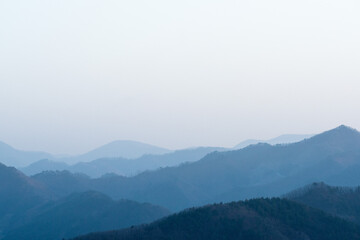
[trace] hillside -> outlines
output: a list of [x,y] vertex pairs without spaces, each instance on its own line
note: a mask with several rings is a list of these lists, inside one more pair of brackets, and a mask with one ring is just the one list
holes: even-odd
[[57,240],[72,237],[94,231],[102,231],[114,229],[118,229],[140,224],[147,223],[168,215],[170,213],[166,209],[148,204],[142,204],[135,202],[126,200],[114,201],[105,195],[95,192],[87,192],[74,194],[54,202],[50,202],[38,208],[36,214],[23,225],[10,231],[5,233],[3,240],[26,240],[30,239],[43,240]]
[[352,223],[328,215],[321,211],[283,199],[256,199],[250,201],[211,205],[199,208],[191,209],[186,210],[150,224],[124,230],[89,234],[84,236],[78,237],[72,240],[156,240],[160,239],[183,240],[192,239],[203,240],[230,240],[234,239],[255,240],[271,239],[282,240],[306,240],[310,239],[325,240],[360,239],[360,228]]
[[293,191],[285,195],[285,198],[317,208],[332,214],[354,222],[360,225],[360,187],[351,188],[349,187],[334,187],[327,185],[323,183],[314,183],[308,186]]
[[18,224],[19,218],[25,218],[25,212],[35,207],[48,201],[49,200],[53,199],[53,196],[49,190],[45,188],[42,184],[26,176],[19,171],[12,167],[8,167],[0,163],[0,229],[10,228]]

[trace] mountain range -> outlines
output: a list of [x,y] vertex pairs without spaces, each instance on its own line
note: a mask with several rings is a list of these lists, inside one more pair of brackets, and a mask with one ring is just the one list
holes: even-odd
[[[89,162],[99,159],[105,159],[109,158],[122,160],[129,159],[137,159],[142,157],[145,155],[153,155],[157,156],[174,152],[175,151],[164,148],[155,146],[139,142],[126,140],[118,140],[109,143],[83,154],[71,156],[65,154],[66,157],[43,152],[27,151],[18,150],[3,142],[0,142],[0,162],[9,166],[20,167],[26,172],[33,174],[38,173],[42,170],[64,170],[71,165]],[[232,149],[239,149],[258,142],[267,142],[271,144],[288,143],[301,140],[311,135],[283,135],[276,138],[265,141],[255,140],[246,140]],[[199,147],[195,148],[183,149],[177,151],[183,152],[190,151],[197,148],[200,152],[206,149],[221,150],[231,150],[230,148],[214,147]],[[191,159],[181,161],[177,160],[177,163],[191,161]],[[78,166],[73,168],[78,170]],[[136,170],[131,173],[132,174],[136,173]],[[194,155],[199,156],[196,152]],[[202,156],[195,160],[199,160]],[[145,169],[149,171],[153,169]],[[180,156],[182,154],[175,154]],[[126,173],[123,175],[130,175]],[[41,161],[38,163],[34,162]]]
[[[197,206],[214,202],[238,200],[265,196],[270,197],[279,196],[297,188],[313,182],[325,181],[337,185],[340,175],[353,171],[353,178],[346,183],[350,185],[360,185],[360,178],[358,172],[360,164],[360,132],[345,126],[341,126],[297,143],[282,145],[257,144],[238,150],[223,152],[212,152],[200,160],[195,162],[183,164],[177,167],[169,167],[142,173],[133,177],[109,176],[102,178],[92,179],[84,177],[75,176],[65,172],[52,173],[45,172],[32,177],[52,189],[59,185],[63,186],[68,185],[71,189],[92,190],[102,192],[116,199],[124,198],[139,201],[143,201],[158,205],[163,206],[173,211],[177,211],[188,207]],[[65,194],[59,190],[60,195]]]
[[[145,147],[140,143],[129,141],[117,141],[99,148],[88,153],[79,156],[66,159],[54,159],[56,160],[43,159],[33,163],[20,169],[27,175],[33,175],[48,170],[57,171],[67,170],[74,173],[83,173],[92,177],[99,177],[108,173],[113,173],[124,176],[132,176],[145,171],[155,170],[160,168],[176,166],[185,163],[199,160],[209,153],[216,151],[228,151],[241,148],[261,142],[268,143],[273,145],[278,144],[286,144],[303,140],[312,135],[301,135],[290,134],[286,135],[282,135],[276,138],[264,141],[258,140],[249,140],[245,141],[233,148],[211,147],[200,147],[178,150],[170,152],[169,150],[159,148],[159,152],[168,152],[166,153],[156,153],[157,148],[151,149],[150,145],[145,145]],[[133,155],[129,156],[127,147],[134,150]],[[136,152],[140,157],[134,158]],[[68,164],[64,162],[71,162],[74,164]],[[88,159],[96,159],[91,161]]]
[[173,151],[167,149],[139,142],[126,140],[118,140],[107,144],[83,154],[76,156],[58,159],[60,161],[70,164],[81,162],[89,162],[101,158],[115,158],[119,157],[129,159],[135,159],[147,154],[155,154],[155,155],[168,153]]
[[45,159],[36,162],[24,168],[20,168],[26,175],[32,175],[50,170],[54,171],[59,170],[59,171],[66,170],[73,173],[82,173],[92,177],[100,177],[105,174],[112,173],[124,176],[133,176],[142,172],[154,170],[165,167],[177,166],[186,162],[194,162],[202,158],[209,153],[216,151],[223,151],[227,150],[223,148],[207,147],[198,147],[200,148],[195,148],[173,151],[173,152],[157,155],[151,154],[147,154],[135,159],[117,158],[101,158],[88,162],[81,162],[71,165],[61,162],[53,161]]
[[83,154],[73,156],[61,157],[48,153],[42,152],[26,151],[18,150],[14,148],[7,144],[0,142],[0,162],[9,166],[19,167],[23,168],[40,160],[46,159],[64,165],[65,164],[72,164],[80,162],[89,162],[101,158],[117,158],[119,157],[129,159],[138,158],[144,155],[149,154],[163,154],[172,152],[171,150],[139,142],[133,141],[122,140],[118,140],[104,145],[88,152]]
[[[152,239],[166,238],[181,239],[194,237],[198,239],[219,239],[223,235],[225,240],[241,236],[248,239],[321,239],[358,239],[360,200],[359,188],[355,187],[360,185],[360,132],[344,125],[295,143],[270,145],[265,142],[230,151],[222,148],[196,148],[155,155],[145,155],[137,159],[107,158],[84,163],[89,169],[96,168],[107,174],[94,178],[82,173],[75,173],[67,170],[59,171],[44,171],[29,177],[15,168],[0,164],[0,239],[46,239],[53,240],[73,237],[91,232],[106,231],[144,224],[160,219],[150,224],[117,231],[88,235],[83,239],[92,239],[95,235],[99,239],[140,239],[145,235]],[[135,169],[133,165],[143,164],[142,173],[126,176],[110,173],[109,165],[113,165],[115,169],[131,172]],[[338,231],[338,225],[346,230],[342,233]],[[272,199],[263,199],[263,197],[283,197]],[[254,198],[258,199],[247,201],[237,201]],[[195,228],[191,231],[191,225],[197,224]],[[335,185],[343,187],[332,187],[325,184]],[[222,202],[227,204],[207,205]],[[171,212],[177,213],[165,218]],[[101,174],[95,171],[91,174]]]

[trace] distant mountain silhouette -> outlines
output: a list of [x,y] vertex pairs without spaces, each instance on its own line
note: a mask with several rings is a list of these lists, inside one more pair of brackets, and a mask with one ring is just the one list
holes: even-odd
[[335,187],[327,185],[324,183],[314,183],[307,186],[293,191],[285,195],[285,199],[286,198],[293,200],[297,202],[305,204],[312,207],[317,208],[334,215],[341,217],[345,219],[356,223],[360,225],[360,187],[350,188],[352,187]]
[[250,240],[277,239],[275,240],[306,240],[310,239],[323,240],[360,239],[360,228],[352,223],[331,216],[321,211],[290,201],[283,199],[256,199],[250,201],[211,205],[199,208],[191,209],[170,216],[155,222],[148,225],[131,228],[123,230],[89,234],[84,236],[76,238],[72,240],[157,240],[161,239],[182,240],[194,239],[201,240],[237,239]]
[[9,166],[18,167],[23,167],[41,159],[50,158],[54,158],[51,154],[43,152],[26,151],[18,150],[3,142],[0,142],[0,162]]
[[171,150],[166,149],[143,143],[134,141],[122,140],[118,140],[107,144],[93,150],[87,153],[77,156],[60,159],[57,161],[62,161],[67,163],[88,162],[101,158],[116,158],[118,157],[130,159],[135,159],[147,154],[163,154],[171,152]]
[[287,144],[292,143],[299,142],[303,140],[311,137],[315,135],[307,134],[285,134],[278,136],[278,137],[267,140],[258,140],[252,139],[246,140],[240,143],[233,148],[235,149],[239,149],[252,145],[260,143],[266,143],[271,145],[282,144]]
[[58,171],[67,170],[74,173],[83,173],[92,177],[99,177],[108,173],[113,173],[124,176],[132,176],[145,171],[154,170],[161,168],[175,166],[187,162],[193,162],[199,160],[209,153],[215,151],[224,151],[224,148],[206,147],[198,147],[189,149],[179,150],[169,153],[158,155],[148,154],[136,159],[112,158],[102,158],[89,162],[83,162],[77,163],[71,166],[65,163],[46,160],[41,160],[21,169],[25,173],[28,175],[33,175],[44,171],[51,170],[53,171],[60,170]]
[[[303,135],[287,134],[266,141],[258,140],[248,140],[243,142],[232,149],[217,147],[199,147],[172,151],[154,146],[133,141],[115,141],[81,155],[64,157],[50,157],[46,159],[39,158],[37,162],[31,161],[26,167],[22,167],[21,171],[28,175],[33,175],[45,171],[51,170],[55,171],[67,170],[74,173],[78,172],[86,174],[92,177],[99,177],[104,174],[109,173],[114,173],[125,176],[131,176],[149,170],[154,170],[161,167],[175,166],[185,162],[191,162],[199,160],[207,154],[213,151],[222,151],[238,149],[262,142],[272,144],[286,144],[300,141],[313,135]],[[136,159],[138,161],[128,161]]]
[[[72,164],[80,162],[87,162],[102,158],[122,158],[131,159],[138,158],[144,155],[151,154],[163,154],[173,152],[170,150],[134,141],[122,141],[115,141],[100,147],[84,154],[73,156],[62,157],[53,155],[45,152],[27,151],[18,150],[3,142],[0,142],[0,162],[9,166],[24,168],[40,160],[42,161],[31,167],[33,169],[28,172],[34,171],[36,169],[47,166],[51,168],[45,170],[51,170],[55,166],[60,167],[58,163],[60,162]],[[44,160],[48,160],[47,164]],[[54,162],[54,164],[48,164]]]
[[[93,177],[99,177],[104,174],[110,173],[114,173],[125,176],[132,176],[148,170],[155,170],[162,167],[167,167],[176,166],[182,163],[189,162],[193,162],[199,160],[207,154],[214,151],[219,151],[234,150],[218,147],[199,147],[172,151],[133,141],[115,141],[84,154],[80,155],[63,158],[56,158],[42,159],[27,166],[20,169],[27,175],[33,175],[41,172],[50,170],[55,171],[67,170],[74,173],[83,173]],[[311,136],[312,135],[295,135],[290,134],[283,135],[273,139],[265,141],[257,140],[247,140],[236,146],[234,149],[239,149],[254,144],[265,142],[272,144],[287,143],[296,142]]]
[[[73,188],[77,187],[84,190],[94,190],[102,192],[117,199],[124,198],[139,201],[149,202],[153,204],[163,206],[174,211],[189,207],[222,201],[230,201],[265,196],[279,196],[299,187],[315,182],[324,181],[332,179],[336,185],[337,176],[352,169],[360,169],[360,132],[345,126],[341,126],[335,129],[328,131],[297,143],[282,145],[257,144],[236,151],[220,152],[212,152],[199,161],[182,165],[178,167],[170,167],[151,172],[147,172],[128,178],[117,176],[85,180],[81,184],[73,183]],[[67,175],[58,178],[54,181],[49,181],[47,175],[40,174],[33,177],[53,189],[69,180]],[[350,183],[354,185],[360,185],[360,175],[354,175]]]
[[86,192],[73,194],[63,199],[43,205],[36,210],[37,212],[30,220],[21,226],[5,233],[3,240],[27,240],[31,239],[42,240],[59,240],[65,238],[74,237],[78,235],[96,231],[103,231],[128,227],[135,225],[147,223],[168,215],[170,212],[166,209],[148,204],[141,204],[136,202],[125,200],[115,201],[103,194],[96,192]]
[[38,161],[37,161],[25,167],[18,169],[20,170],[24,173],[29,176],[34,175],[41,172],[46,171],[61,171],[69,168],[71,166],[63,162],[60,162],[47,159],[43,159]]

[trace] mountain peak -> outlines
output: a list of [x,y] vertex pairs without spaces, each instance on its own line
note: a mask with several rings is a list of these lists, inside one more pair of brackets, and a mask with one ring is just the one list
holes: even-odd
[[341,143],[346,144],[354,144],[355,142],[360,143],[360,132],[359,132],[355,129],[345,125],[341,125],[337,127],[314,136],[309,140],[316,141],[324,141],[328,142],[330,141],[341,145]]
[[332,130],[344,131],[347,131],[358,132],[356,129],[349,126],[343,125],[341,125],[339,126]]

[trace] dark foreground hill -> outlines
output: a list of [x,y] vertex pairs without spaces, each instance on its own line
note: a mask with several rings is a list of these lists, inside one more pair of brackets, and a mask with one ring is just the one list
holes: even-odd
[[50,202],[39,207],[32,214],[34,216],[21,226],[5,233],[3,240],[27,240],[31,239],[42,240],[59,240],[66,237],[67,238],[95,231],[103,231],[123,228],[150,222],[170,214],[169,211],[161,207],[154,206],[149,204],[142,204],[132,201],[125,200],[115,201],[100,193],[96,192],[86,192],[71,195],[55,202]]
[[329,186],[323,183],[314,183],[312,184],[294,191],[284,196],[287,198],[322,210],[332,214],[354,222],[360,225],[360,187],[337,187]]
[[204,207],[186,210],[150,224],[118,231],[95,233],[75,238],[74,240],[158,240],[162,239],[177,240],[186,240],[190,239],[203,240],[232,240],[236,239],[249,240],[271,239],[276,240],[307,240],[311,239],[322,240],[329,240],[360,239],[360,227],[344,220],[328,215],[321,211],[288,200],[278,199],[259,199],[242,202],[236,202],[225,204],[208,205]]

